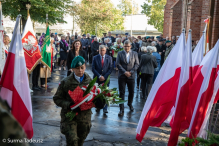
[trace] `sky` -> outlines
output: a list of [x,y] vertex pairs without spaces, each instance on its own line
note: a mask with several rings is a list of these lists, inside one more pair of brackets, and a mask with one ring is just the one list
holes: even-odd
[[[142,10],[141,5],[143,5],[145,1],[146,0],[135,0],[136,3],[138,3],[139,10],[139,14],[140,14]],[[116,7],[119,3],[119,0],[111,0]],[[81,1],[82,0],[73,0],[77,2],[77,3]]]

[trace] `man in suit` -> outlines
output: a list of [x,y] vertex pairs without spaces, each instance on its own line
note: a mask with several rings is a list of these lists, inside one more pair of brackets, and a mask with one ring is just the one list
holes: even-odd
[[[127,40],[127,41],[124,42],[124,50],[119,52],[117,58],[116,63],[117,67],[119,70],[118,80],[120,97],[123,101],[125,97],[125,91],[126,85],[127,83],[129,93],[128,98],[128,106],[130,107],[130,111],[133,111],[134,109],[132,105],[134,95],[135,79],[135,72],[138,68],[139,64],[138,56],[137,52],[133,51],[131,51],[131,42]],[[124,104],[120,104],[120,111],[118,115],[120,116],[124,115]]]
[[91,54],[92,53],[91,49],[91,45],[92,39],[90,38],[90,34],[88,32],[87,36],[88,46],[87,48],[88,52],[89,63],[91,64],[92,63],[92,59]]
[[157,51],[161,56],[161,64],[160,62],[161,68],[164,62],[165,53],[166,49],[165,45],[163,45],[163,39],[159,38],[161,39],[158,39],[158,44],[156,45]]
[[[111,73],[113,69],[112,58],[113,57],[108,56],[106,53],[106,47],[104,45],[100,45],[99,48],[99,55],[94,56],[93,58],[92,67],[92,71],[94,74],[93,78],[97,77],[97,82],[99,85],[106,82],[106,81],[108,77]],[[107,104],[103,109],[104,114],[108,113],[107,108]],[[97,113],[99,110],[101,109],[97,109]],[[108,85],[109,87],[109,84]]]
[[94,37],[94,41],[91,45],[92,55],[93,57],[99,54],[99,42],[97,41],[97,37]]
[[85,52],[86,56],[85,60],[88,61],[88,49],[87,51],[88,45],[88,40],[86,38],[86,34],[83,34],[82,37],[84,38],[81,39],[82,47],[82,48]]
[[108,37],[110,40],[109,44],[110,43],[114,43],[115,41],[115,39],[112,35],[111,37],[111,32],[108,32]]

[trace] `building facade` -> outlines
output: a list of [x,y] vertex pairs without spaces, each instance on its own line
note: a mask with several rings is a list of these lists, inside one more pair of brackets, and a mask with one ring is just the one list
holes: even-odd
[[167,0],[167,2],[165,6],[164,17],[164,28],[163,33],[164,37],[179,36],[181,33],[183,27],[185,27],[187,33],[191,28],[192,30],[192,39],[195,41],[200,39],[204,30],[205,26],[205,24],[204,20],[208,18],[210,15],[210,27],[209,32],[211,35],[209,36],[210,44],[210,48],[212,48],[215,44],[219,37],[219,0]]

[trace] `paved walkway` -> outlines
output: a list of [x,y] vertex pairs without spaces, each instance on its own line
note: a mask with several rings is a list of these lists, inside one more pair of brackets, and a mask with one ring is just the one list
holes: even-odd
[[[164,125],[159,128],[154,127],[150,127],[145,136],[141,144],[135,139],[136,135],[136,128],[143,108],[146,100],[140,98],[140,94],[135,88],[135,94],[133,103],[133,107],[135,108],[134,112],[130,112],[128,107],[125,103],[125,113],[123,117],[118,117],[119,107],[118,105],[113,105],[108,109],[109,113],[105,116],[102,111],[98,114],[93,107],[92,111],[92,126],[91,131],[86,140],[83,146],[147,146],[166,146],[169,138],[170,128]],[[48,84],[48,90],[34,91],[32,96],[33,114],[33,119],[34,135],[33,139],[42,139],[44,143],[40,144],[32,144],[30,145],[51,146],[66,146],[65,137],[60,131],[60,108],[55,105],[52,98],[56,91],[60,81],[62,79],[66,76],[67,72],[65,71],[60,71],[56,70],[52,75],[52,80]],[[110,82],[110,88],[118,88],[118,72],[113,71]],[[86,72],[88,72],[91,77],[94,76],[89,65],[88,64]],[[126,91],[126,100],[128,97],[128,91]],[[182,134],[180,138],[187,136]]]

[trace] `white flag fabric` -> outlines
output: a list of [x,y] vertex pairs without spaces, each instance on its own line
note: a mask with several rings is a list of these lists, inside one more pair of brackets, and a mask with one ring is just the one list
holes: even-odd
[[15,29],[14,27],[13,35],[7,58],[5,67],[2,76],[0,83],[1,89],[0,94],[3,99],[7,100],[8,103],[11,108],[11,112],[23,128],[26,133],[27,136],[30,140],[33,136],[33,132],[32,113],[32,109],[31,96],[29,90],[29,83],[27,73],[26,65],[25,61],[23,48],[21,38],[20,30],[19,26],[20,18],[22,16],[18,16],[16,20]]
[[5,57],[5,53],[3,39],[4,31],[3,27],[3,23],[2,8],[2,4],[0,7],[0,72],[2,75],[4,67],[6,58]]

